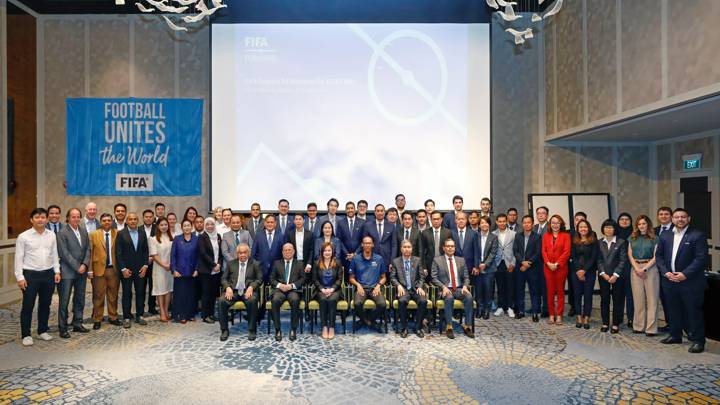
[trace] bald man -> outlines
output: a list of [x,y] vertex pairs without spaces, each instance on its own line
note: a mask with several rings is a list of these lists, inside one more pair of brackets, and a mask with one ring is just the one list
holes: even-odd
[[97,205],[93,202],[88,202],[84,208],[85,214],[81,221],[80,220],[79,226],[86,230],[89,234],[90,233],[100,228],[100,224],[97,218]]

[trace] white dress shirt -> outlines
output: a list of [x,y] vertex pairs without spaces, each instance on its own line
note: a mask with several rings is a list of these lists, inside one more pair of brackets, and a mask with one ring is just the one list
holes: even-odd
[[[143,225],[143,228],[146,235],[146,238],[149,239],[151,238],[152,229],[152,225],[148,226],[149,225]],[[171,232],[173,231],[171,230],[170,230]]]
[[[616,243],[616,236],[614,236],[610,239],[607,239],[607,237],[605,237],[602,239],[603,243],[604,243],[607,245],[608,251],[610,250],[612,243]],[[606,274],[604,271],[600,273],[601,277],[602,275],[606,275]],[[620,277],[619,274],[615,273],[614,275],[619,278]]]
[[[454,256],[450,256],[445,255],[446,264],[449,272],[453,271],[455,279],[456,286],[460,286],[462,283],[458,270],[457,262]],[[452,288],[452,276],[449,274],[448,288]],[[453,264],[451,268],[450,264],[451,259]]]
[[78,228],[74,228],[70,225],[68,223],[68,225],[75,235],[77,239],[80,246],[82,247],[82,241],[80,233]]
[[678,251],[683,237],[689,227],[685,226],[681,231],[676,228],[673,229],[674,237],[673,242],[671,262],[671,270],[674,274],[676,271],[675,266],[675,262]]
[[485,246],[489,232],[484,234],[481,230],[480,232],[480,243],[481,265],[485,260],[484,254],[485,252]]
[[296,230],[296,254],[297,260],[302,261],[306,258],[303,258],[304,231],[305,230],[301,229],[300,230]]
[[84,221],[86,226],[86,230],[89,232],[95,231],[97,228],[96,223],[94,220],[90,220],[85,217],[84,216],[83,221]]
[[123,230],[125,227],[125,222],[123,222],[121,223],[116,221],[116,229],[119,231]]
[[50,230],[43,228],[42,233],[38,233],[33,227],[20,234],[16,240],[15,261],[15,274],[17,281],[21,281],[25,279],[23,275],[23,270],[38,271],[44,271],[52,268],[56,274],[60,274],[59,256],[58,258],[56,235]]
[[216,226],[216,231],[219,235],[223,236],[222,235],[230,230],[230,228],[222,222],[220,222],[220,224]]

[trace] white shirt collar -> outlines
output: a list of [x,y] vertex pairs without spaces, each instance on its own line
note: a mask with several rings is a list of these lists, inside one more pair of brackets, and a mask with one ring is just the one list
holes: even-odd
[[680,236],[684,235],[686,232],[688,228],[688,226],[686,226],[681,230],[680,230],[676,227],[675,227],[671,230],[673,231],[675,235]]
[[615,243],[617,238],[616,238],[615,234],[612,238],[613,239],[607,239],[607,237],[604,237],[603,239],[606,243],[611,244],[611,243]]

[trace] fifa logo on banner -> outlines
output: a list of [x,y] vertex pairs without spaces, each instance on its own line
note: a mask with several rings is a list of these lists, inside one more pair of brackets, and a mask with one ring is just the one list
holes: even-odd
[[153,174],[125,174],[119,173],[116,174],[115,191],[153,191]]
[[244,38],[244,42],[245,48],[258,49],[264,49],[269,47],[269,44],[267,38],[262,36],[248,36]]

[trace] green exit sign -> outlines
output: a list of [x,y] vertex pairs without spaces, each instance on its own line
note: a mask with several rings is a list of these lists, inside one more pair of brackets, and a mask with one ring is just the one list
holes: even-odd
[[696,170],[701,168],[702,160],[702,154],[695,154],[691,155],[682,155],[683,163],[683,170]]

